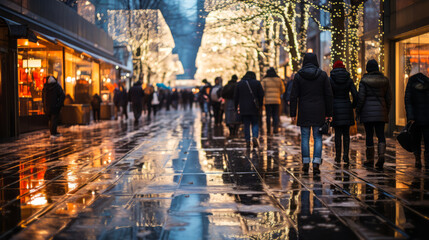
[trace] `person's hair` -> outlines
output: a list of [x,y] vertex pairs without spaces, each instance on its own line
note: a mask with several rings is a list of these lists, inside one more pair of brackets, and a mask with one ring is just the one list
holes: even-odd
[[256,79],[256,75],[255,72],[251,71],[250,71],[246,72],[246,73],[243,78],[252,79]]
[[232,75],[231,80],[236,81],[237,81],[238,78],[237,75],[233,74],[235,75]]

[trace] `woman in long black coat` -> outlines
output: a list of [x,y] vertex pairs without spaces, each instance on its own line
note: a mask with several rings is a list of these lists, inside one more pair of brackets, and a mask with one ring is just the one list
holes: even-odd
[[379,70],[377,61],[373,59],[374,60],[369,60],[366,66],[367,72],[363,77],[359,85],[359,100],[356,108],[356,112],[361,123],[364,123],[366,136],[366,158],[365,165],[373,165],[374,161],[374,146],[373,137],[374,129],[378,140],[378,160],[375,166],[380,169],[383,168],[384,162],[384,157],[386,149],[386,141],[384,131],[384,127],[388,120],[388,116],[391,104],[391,96],[389,80]]
[[[350,77],[350,73],[346,70],[342,61],[338,60],[333,64],[333,69],[330,73],[330,81],[334,96],[333,101],[333,126],[335,130],[335,143],[336,155],[335,162],[341,162],[341,156],[342,148],[341,141],[343,141],[343,160],[346,164],[349,162],[350,126],[354,125],[354,116],[353,109],[357,102],[357,91],[352,79]],[[353,99],[353,104],[350,100],[350,92]]]
[[414,122],[412,130],[413,137],[414,143],[414,153],[416,161],[415,165],[417,168],[421,168],[421,139],[423,134],[424,140],[425,150],[424,152],[425,168],[429,170],[429,78],[421,73],[419,73],[410,77],[410,78],[406,87],[405,98],[405,104],[407,116],[408,121]]

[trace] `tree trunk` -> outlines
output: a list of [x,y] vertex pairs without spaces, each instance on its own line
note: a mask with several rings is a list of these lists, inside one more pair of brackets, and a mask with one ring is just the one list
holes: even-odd
[[332,0],[332,6],[331,11],[332,21],[331,34],[332,32],[331,47],[331,64],[338,60],[346,62],[346,53],[345,48],[346,50],[345,31],[345,17],[344,4],[344,0]]

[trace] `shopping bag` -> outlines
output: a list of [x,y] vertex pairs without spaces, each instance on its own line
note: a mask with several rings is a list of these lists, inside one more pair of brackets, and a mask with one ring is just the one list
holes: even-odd
[[319,128],[319,133],[321,133],[323,135],[330,135],[330,121],[326,120],[324,124]]
[[397,140],[402,147],[409,152],[413,152],[413,140],[412,131],[413,123],[411,122],[409,122],[402,130],[398,136],[397,135]]

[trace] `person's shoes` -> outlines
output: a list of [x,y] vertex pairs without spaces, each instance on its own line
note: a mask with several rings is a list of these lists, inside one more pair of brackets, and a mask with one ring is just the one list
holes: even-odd
[[250,141],[246,141],[246,148],[250,148]]
[[364,161],[364,165],[367,166],[373,166],[374,162],[374,146],[371,146],[366,148],[366,160]]
[[302,169],[302,170],[304,173],[308,173],[309,171],[309,163],[304,163]]
[[376,163],[376,168],[380,170],[381,169],[383,169],[383,167],[385,160],[386,144],[387,143],[379,143],[378,146],[378,159]]
[[320,167],[319,169],[320,165],[321,164],[316,163],[313,163],[313,174],[320,174]]
[[259,140],[255,137],[252,138],[253,146],[254,148],[258,148],[259,146]]
[[274,134],[278,134],[279,132],[279,130],[277,126],[276,128],[274,128],[273,132]]
[[415,154],[415,167],[421,169],[419,168],[423,168],[422,167],[421,155],[419,154],[420,155]]

